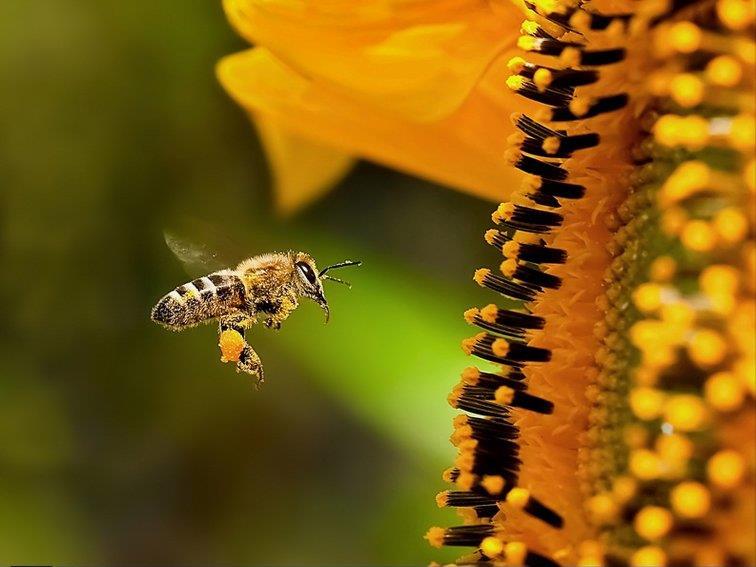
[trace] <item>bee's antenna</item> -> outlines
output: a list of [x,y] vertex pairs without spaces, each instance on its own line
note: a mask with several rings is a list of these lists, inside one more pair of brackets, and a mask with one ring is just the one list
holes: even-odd
[[[319,273],[319,277],[323,277],[329,270],[336,269],[349,266],[359,266],[363,263],[361,261],[346,260],[326,267]],[[331,279],[337,281],[342,281],[335,278],[326,278]]]
[[321,278],[325,280],[333,281],[345,285],[349,288],[351,289],[351,287],[352,287],[350,283],[344,280],[334,277],[327,275],[322,275]]

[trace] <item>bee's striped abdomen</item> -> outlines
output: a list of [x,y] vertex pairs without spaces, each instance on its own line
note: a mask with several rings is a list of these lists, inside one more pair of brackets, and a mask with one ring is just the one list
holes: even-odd
[[163,297],[152,310],[152,320],[173,330],[180,330],[226,314],[244,305],[245,288],[239,277],[229,270],[211,274],[180,286]]

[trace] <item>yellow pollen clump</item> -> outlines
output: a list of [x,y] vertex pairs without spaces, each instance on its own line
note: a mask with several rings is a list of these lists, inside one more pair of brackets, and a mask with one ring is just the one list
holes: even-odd
[[725,292],[732,293],[736,292],[739,284],[739,274],[737,269],[731,266],[723,265],[713,265],[704,269],[699,278],[699,282],[703,290],[707,293],[717,293]]
[[700,518],[705,516],[709,510],[711,498],[708,489],[701,483],[691,481],[687,481],[679,484],[673,488],[670,494],[670,502],[675,513],[679,516],[685,518]]
[[634,552],[630,560],[631,567],[665,567],[667,563],[667,557],[664,551],[660,548],[656,546],[644,546]]
[[745,463],[743,457],[735,451],[731,450],[723,450],[718,452],[709,459],[706,469],[709,480],[715,485],[724,489],[730,489],[739,485],[745,473]]
[[716,6],[717,15],[722,22],[729,28],[735,30],[742,30],[748,27],[754,21],[754,10],[752,0],[718,0]]
[[519,74],[525,67],[527,63],[522,57],[517,56],[510,59],[507,64],[507,67],[511,73],[515,74]]
[[484,538],[480,545],[481,552],[488,557],[492,558],[500,556],[504,551],[504,543],[496,537],[491,536]]
[[676,302],[664,306],[661,311],[661,318],[669,337],[676,342],[680,341],[683,337],[683,334],[688,331],[695,321],[696,313],[689,305],[681,302]]
[[727,353],[727,344],[719,332],[707,329],[703,329],[694,334],[688,346],[688,352],[691,359],[698,365],[704,367],[715,365],[721,362]]
[[487,322],[491,323],[495,322],[498,312],[498,307],[494,304],[490,304],[481,309],[481,315],[483,319]]
[[508,202],[500,204],[496,211],[501,218],[505,220],[510,220],[515,210],[515,205],[511,202]]
[[714,219],[714,227],[717,233],[722,240],[728,243],[737,243],[742,241],[746,236],[748,232],[748,220],[740,209],[733,207],[728,207],[718,212]]
[[479,313],[479,310],[476,308],[470,308],[464,312],[463,316],[466,322],[471,324],[474,322],[475,318]]
[[699,27],[692,23],[687,21],[681,21],[672,25],[669,31],[668,39],[673,49],[682,53],[692,53],[698,49],[702,40],[702,33]]
[[463,370],[461,377],[464,382],[470,384],[476,384],[478,381],[480,376],[480,372],[477,368],[473,367],[468,367]]
[[559,150],[561,143],[559,138],[555,136],[550,136],[545,138],[542,144],[542,147],[546,153],[551,154],[556,154]]
[[544,90],[551,84],[553,77],[552,72],[545,68],[540,68],[534,72],[533,81],[540,90]]
[[505,545],[505,556],[508,563],[512,565],[525,565],[525,558],[527,554],[527,546],[522,542],[510,542]]
[[512,388],[505,386],[501,386],[496,390],[495,395],[495,401],[501,405],[507,405],[512,403],[515,392]]
[[508,277],[513,277],[518,265],[517,261],[514,259],[509,259],[502,262],[500,266],[500,270],[502,274]]
[[506,497],[506,502],[511,505],[517,508],[523,508],[527,505],[530,498],[530,492],[526,489],[517,487],[510,490]]
[[712,250],[716,245],[716,234],[710,225],[706,221],[700,220],[692,220],[685,223],[680,236],[683,243],[687,248],[697,252],[707,252]]
[[675,429],[684,432],[695,431],[700,429],[706,422],[708,415],[706,407],[702,399],[692,394],[680,394],[671,397],[665,405],[664,414],[665,420],[671,424]]
[[657,282],[665,282],[669,281],[674,277],[677,267],[676,261],[671,256],[661,256],[654,260],[651,265],[649,270],[651,279]]
[[505,486],[505,480],[502,476],[485,475],[481,481],[480,484],[489,494],[494,495],[498,495],[504,490]]
[[638,483],[634,478],[626,475],[622,475],[615,478],[612,485],[612,494],[616,502],[623,504],[633,499],[637,493]]
[[705,70],[706,78],[712,83],[719,86],[728,87],[736,86],[741,80],[742,76],[742,68],[739,62],[735,58],[726,55],[722,55],[712,59],[707,65]]
[[662,218],[662,229],[669,235],[676,235],[680,233],[688,219],[687,213],[681,207],[673,207],[664,211]]
[[657,540],[665,536],[671,528],[673,523],[673,518],[671,512],[665,508],[657,506],[644,506],[636,515],[633,522],[636,533],[645,539],[653,541]]
[[647,449],[637,449],[631,452],[629,462],[629,468],[632,474],[639,479],[644,481],[653,480],[659,477],[662,469],[662,465],[661,461],[656,453]]
[[511,90],[516,91],[521,89],[524,85],[526,80],[524,77],[517,75],[513,75],[506,79],[506,84]]
[[729,139],[736,148],[743,150],[750,150],[756,143],[756,122],[752,115],[742,114],[732,119]]
[[240,333],[232,329],[225,329],[220,335],[218,343],[221,351],[221,362],[235,362],[239,360],[240,355],[244,348],[245,344],[245,339]]
[[716,409],[720,411],[726,412],[735,410],[740,407],[743,402],[745,395],[744,387],[740,380],[731,372],[722,371],[714,374],[707,379],[704,389],[706,402]]
[[438,527],[433,527],[428,530],[425,536],[425,538],[429,543],[432,546],[436,548],[441,548],[443,544],[445,529]]
[[520,245],[518,242],[510,241],[503,245],[502,250],[504,257],[511,259],[517,258],[519,253]]
[[663,460],[667,463],[677,464],[686,462],[692,455],[694,450],[694,446],[692,441],[681,434],[675,433],[668,435],[662,435],[657,438],[655,445],[656,450]]
[[685,73],[677,75],[673,78],[670,84],[671,96],[679,105],[688,108],[698,105],[702,101],[705,91],[705,84],[696,76],[689,73]]
[[473,279],[477,283],[482,286],[485,278],[489,273],[490,275],[490,270],[486,268],[482,268],[475,271]]
[[645,387],[639,387],[633,389],[630,393],[630,406],[634,414],[641,420],[648,421],[655,419],[660,415],[663,409],[665,401],[665,396],[663,392],[656,389]]
[[505,340],[500,338],[495,340],[492,344],[492,352],[497,356],[502,357],[506,357],[509,352],[509,343]]
[[569,104],[569,108],[572,113],[577,116],[582,116],[586,114],[589,110],[592,104],[592,99],[588,98],[574,98]]
[[589,499],[587,503],[587,510],[590,517],[593,522],[598,525],[609,524],[616,520],[619,512],[619,507],[611,495],[606,493],[602,493],[594,496]]
[[533,49],[537,42],[536,38],[529,36],[520,36],[517,41],[517,47],[525,51],[529,51]]
[[662,298],[662,288],[658,284],[652,283],[643,283],[633,292],[633,299],[634,303],[639,310],[645,313],[650,313],[655,311],[661,306]]

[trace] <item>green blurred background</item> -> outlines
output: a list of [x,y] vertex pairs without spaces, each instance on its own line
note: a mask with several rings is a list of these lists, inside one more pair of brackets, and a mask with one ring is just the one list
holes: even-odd
[[[252,127],[215,81],[213,69],[219,57],[246,47],[227,24],[215,0],[108,1],[41,0],[0,2],[0,151],[2,290],[0,362],[0,562],[90,564],[422,564],[455,556],[429,548],[422,536],[430,525],[454,523],[453,513],[435,508],[434,494],[444,488],[439,475],[455,455],[447,440],[452,414],[444,399],[466,362],[458,342],[470,332],[460,317],[464,308],[490,300],[471,280],[473,269],[497,257],[480,240],[491,205],[364,162],[324,199],[293,218],[280,220],[273,213],[269,174]],[[265,364],[267,382],[261,391],[220,361],[213,326],[176,335],[149,322],[151,304],[188,277],[163,242],[162,229],[190,215],[243,242],[250,254],[287,248],[308,249],[320,263],[359,257],[365,266],[344,275],[354,288],[328,287],[333,319],[327,327],[316,305],[304,304],[277,333],[262,328],[250,336]]]

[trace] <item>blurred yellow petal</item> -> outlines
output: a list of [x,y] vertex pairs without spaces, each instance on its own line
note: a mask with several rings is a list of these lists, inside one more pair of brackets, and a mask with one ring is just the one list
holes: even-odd
[[432,121],[447,116],[460,105],[497,54],[514,44],[519,33],[520,14],[513,8],[508,11],[494,11],[488,3],[477,0],[452,0],[418,1],[394,0],[370,2],[307,0],[298,1],[242,0],[224,0],[224,7],[231,22],[244,37],[254,44],[265,47],[301,75],[332,83],[355,97],[385,110],[396,112],[413,121]]
[[502,87],[508,74],[505,55],[488,68],[485,74],[458,108],[443,119],[427,122],[418,122],[390,110],[378,107],[329,82],[307,77],[295,71],[266,48],[260,47],[227,57],[218,64],[218,75],[223,85],[241,105],[256,116],[272,117],[278,126],[298,135],[332,146],[352,155],[366,158],[434,180],[488,199],[502,199],[517,187],[521,175],[501,158],[507,146],[506,138],[514,130],[509,119],[510,109],[515,108],[514,95]]
[[278,211],[284,214],[292,213],[320,197],[347,174],[354,162],[354,157],[341,151],[305,138],[282,127],[276,118],[268,115],[259,115],[254,119],[272,171],[275,189],[275,204]]

